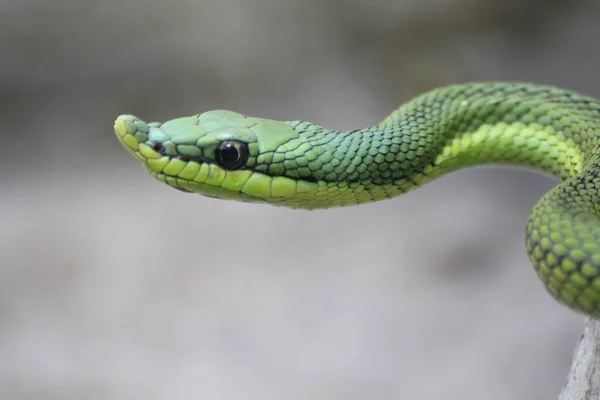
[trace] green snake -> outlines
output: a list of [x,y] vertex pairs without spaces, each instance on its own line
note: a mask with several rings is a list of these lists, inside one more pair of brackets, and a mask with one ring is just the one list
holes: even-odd
[[146,123],[131,115],[120,115],[113,128],[124,148],[139,160],[150,175],[176,189],[217,198],[270,204],[300,209],[317,209],[355,205],[387,199],[407,192],[457,169],[480,164],[506,164],[524,166],[551,174],[563,180],[535,205],[527,222],[525,233],[528,256],[542,282],[554,298],[574,310],[590,316],[600,316],[600,102],[579,93],[550,86],[515,82],[477,82],[447,86],[426,92],[403,104],[377,125],[349,131],[336,131],[305,121],[279,121],[245,116],[231,111],[216,110],[159,123]]

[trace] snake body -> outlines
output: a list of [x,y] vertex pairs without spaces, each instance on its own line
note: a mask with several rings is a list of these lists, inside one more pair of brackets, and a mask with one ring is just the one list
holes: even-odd
[[354,205],[391,198],[417,188],[438,177],[461,168],[488,163],[519,165],[549,173],[561,179],[561,183],[543,197],[534,207],[526,225],[526,250],[538,276],[555,299],[576,311],[592,316],[600,315],[600,103],[594,99],[575,92],[550,86],[515,82],[476,82],[438,88],[422,94],[402,105],[377,125],[349,131],[334,131],[306,121],[279,121],[249,117],[229,111],[215,110],[162,123],[146,123],[130,114],[117,117],[114,129],[119,140],[130,153],[136,157],[153,177],[177,189],[219,198],[272,204],[294,208],[315,209]]

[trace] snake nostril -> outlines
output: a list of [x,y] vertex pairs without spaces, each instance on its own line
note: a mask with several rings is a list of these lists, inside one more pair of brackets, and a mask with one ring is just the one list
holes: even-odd
[[160,143],[154,143],[152,146],[153,150],[158,151],[156,152],[161,152],[163,148],[163,145]]

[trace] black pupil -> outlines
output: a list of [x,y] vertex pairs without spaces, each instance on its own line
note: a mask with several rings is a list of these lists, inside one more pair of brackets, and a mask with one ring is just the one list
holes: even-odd
[[220,154],[221,161],[226,164],[234,164],[238,161],[239,157],[239,151],[233,144],[229,143],[222,147]]

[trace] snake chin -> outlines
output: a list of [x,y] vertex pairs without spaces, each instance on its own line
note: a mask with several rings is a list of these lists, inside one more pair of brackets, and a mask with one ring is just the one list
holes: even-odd
[[163,173],[157,173],[147,169],[150,175],[161,182],[166,184],[170,187],[181,192],[188,193],[194,193],[194,191],[184,187],[177,182],[177,178],[173,176],[167,175]]
[[177,187],[170,185],[169,186],[176,190],[181,191],[179,192],[189,193],[193,193],[195,192],[179,187]]

